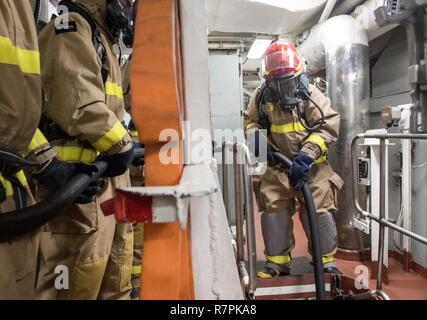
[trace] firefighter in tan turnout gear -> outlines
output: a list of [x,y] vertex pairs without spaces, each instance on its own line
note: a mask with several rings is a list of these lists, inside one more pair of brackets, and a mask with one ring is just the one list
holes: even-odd
[[[259,278],[269,278],[290,274],[291,252],[294,246],[293,226],[292,217],[299,201],[300,219],[309,241],[309,251],[311,246],[307,214],[301,189],[307,180],[310,185],[319,219],[321,238],[321,253],[325,272],[339,273],[334,260],[337,247],[337,230],[332,212],[337,209],[337,194],[343,183],[342,179],[333,171],[326,157],[329,145],[338,139],[340,115],[332,109],[330,101],[316,88],[308,84],[308,78],[303,72],[302,61],[293,44],[278,41],[270,45],[265,55],[265,83],[256,90],[245,113],[245,130],[248,141],[264,142],[268,147],[268,167],[264,175],[260,177],[254,188],[262,215],[261,220],[265,248],[266,264],[264,270],[258,273]],[[271,150],[277,150],[294,162],[288,173],[271,157]]]
[[[0,72],[4,80],[0,85],[0,206],[0,214],[11,213],[15,211],[34,204],[34,199],[29,188],[26,175],[23,168],[49,190],[56,190],[79,172],[78,167],[73,164],[60,161],[55,158],[55,152],[42,133],[38,128],[41,112],[41,101],[40,56],[33,13],[29,1],[2,0],[0,4]],[[0,299],[33,299],[36,280],[37,254],[39,242],[39,230],[32,232],[0,243]],[[34,163],[29,167],[22,168],[16,160],[11,161],[8,156],[10,152]],[[86,199],[83,194],[78,200]]]
[[[132,287],[131,298],[134,300],[139,300],[140,285],[141,279],[141,268],[143,252],[143,245],[144,223],[136,223],[134,226],[134,244],[133,255],[132,278]],[[127,112],[131,114],[131,101],[130,74],[130,69],[132,58],[131,54],[122,67],[122,85],[124,92],[125,107]],[[138,187],[144,186],[144,156],[138,159],[134,159],[133,164],[130,168],[129,173],[130,171],[131,186]],[[143,148],[143,146],[139,141],[139,134],[131,119],[129,126],[129,131],[136,147]]]
[[[133,237],[131,224],[116,224],[113,216],[105,217],[100,208],[101,203],[112,198],[116,188],[130,186],[128,170],[133,158],[133,142],[123,123],[124,105],[120,69],[117,56],[113,50],[113,45],[118,44],[120,37],[127,46],[133,45],[133,0],[78,0],[60,2],[60,8],[67,8],[61,15],[47,25],[39,35],[42,75],[46,135],[55,146],[59,159],[73,163],[90,163],[98,159],[106,161],[108,165],[105,182],[93,187],[98,192],[96,197],[87,203],[72,205],[60,216],[49,223],[41,238],[40,271],[37,286],[37,299],[129,299],[131,288]],[[69,273],[69,288],[55,288],[55,280],[58,276],[54,269],[59,265],[67,266]],[[39,193],[43,198],[43,189]]]

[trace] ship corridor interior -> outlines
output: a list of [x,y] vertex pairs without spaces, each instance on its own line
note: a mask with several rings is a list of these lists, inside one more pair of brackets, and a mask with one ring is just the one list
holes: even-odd
[[[121,43],[112,46],[121,70],[111,65],[105,86],[106,100],[101,103],[116,112],[109,104],[108,89],[131,106],[120,120],[133,141],[134,159],[130,168],[130,185],[107,184],[115,191],[107,198],[96,194],[96,205],[103,213],[96,217],[98,226],[74,237],[68,236],[95,217],[77,218],[79,206],[70,201],[55,211],[71,214],[70,225],[63,224],[56,234],[58,216],[40,226],[39,254],[34,259],[36,285],[33,294],[27,291],[22,299],[243,300],[331,299],[339,300],[427,300],[427,140],[427,30],[426,0],[138,0],[130,1],[135,7],[133,48]],[[268,60],[274,44],[287,46],[279,53],[301,61],[301,74],[308,76],[311,98],[322,97],[319,105],[304,99],[307,106],[328,107],[318,129],[297,128],[296,123],[275,123],[274,111],[297,115],[299,109],[283,109],[280,98],[269,103],[275,74],[269,68],[280,60]],[[72,254],[84,254],[89,240],[108,219],[112,226],[111,247],[103,275],[83,268],[84,261],[73,265],[64,288],[47,288],[52,273],[61,274],[51,262],[66,266],[71,263],[66,250],[49,257],[49,251],[64,246]],[[283,163],[274,169],[284,182],[281,191],[267,179],[271,163],[256,158],[251,149],[249,134],[256,125],[247,120],[251,110],[262,105],[266,103],[270,123],[264,128],[270,142],[277,143],[273,158],[278,162],[280,152],[290,159],[289,167]],[[318,187],[306,179],[296,201],[288,199],[296,194],[287,177],[298,169],[296,160],[306,148],[308,142],[322,153],[318,160],[311,158],[306,172],[321,172],[320,160],[339,177]],[[46,56],[46,35],[62,4],[59,0],[19,0],[30,2],[35,17],[42,61],[42,82],[57,80],[44,77],[43,67],[51,68]],[[264,207],[279,195],[293,206],[295,213],[284,225],[293,227],[293,235],[287,235],[294,246],[290,254],[268,254],[289,231],[280,224],[268,223],[266,208],[260,208],[260,196]],[[327,271],[322,233],[331,232],[314,205],[320,203],[319,194],[332,199],[328,209],[336,233],[334,251],[329,261],[337,273]],[[31,190],[39,207],[28,213],[49,211],[63,196],[45,198],[35,177]],[[133,237],[131,242],[124,242],[116,272],[110,273],[119,228],[134,228],[122,237]],[[1,207],[0,230],[9,234],[10,214]],[[71,32],[54,30],[49,41],[79,33],[81,25]],[[96,85],[90,84],[69,100],[77,101]],[[49,140],[60,157],[63,140]],[[76,73],[79,80],[89,77],[86,71],[71,71],[67,81]],[[2,32],[3,25],[0,20],[0,50],[7,50]],[[111,83],[114,72],[121,73],[122,85]],[[317,233],[310,247],[305,228]],[[71,126],[66,134],[84,132],[86,124],[73,131]],[[93,0],[92,3],[123,3],[127,1]],[[104,277],[99,284],[85,284],[85,277],[91,283],[97,277]],[[4,236],[0,234],[0,265],[2,259]],[[109,152],[96,161],[109,164]],[[6,287],[0,287],[0,297],[8,298]],[[92,242],[90,259],[100,245]],[[303,224],[300,212],[306,212],[309,220]],[[67,52],[69,63],[80,60]],[[298,139],[298,153],[289,146]],[[88,4],[86,8],[93,8],[90,0],[76,0]],[[19,264],[33,258],[22,255]],[[52,55],[52,65],[62,60]],[[135,166],[138,155],[145,161]],[[85,296],[98,285],[99,291]],[[6,61],[0,51],[0,65]],[[296,122],[308,122],[305,115]],[[120,283],[116,290],[113,284],[118,278]],[[298,138],[301,132],[308,133],[303,139]],[[100,27],[102,43],[105,30]],[[126,271],[130,282],[124,284]],[[93,50],[91,44],[81,50]]]

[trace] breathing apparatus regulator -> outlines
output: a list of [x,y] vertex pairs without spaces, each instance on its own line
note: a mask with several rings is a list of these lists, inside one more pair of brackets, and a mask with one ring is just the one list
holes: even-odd
[[107,14],[106,23],[109,30],[111,34],[117,42],[121,39],[125,45],[129,48],[133,47],[134,35],[134,23],[136,12],[137,5],[134,0],[107,0]]
[[[303,73],[302,60],[298,54],[297,50],[293,44],[286,42],[278,41],[271,44],[267,50],[264,58],[265,68],[264,77],[266,81],[262,85],[258,101],[258,105],[269,103],[274,103],[278,105],[281,110],[286,111],[296,108],[299,120],[305,129],[312,132],[321,129],[324,124],[324,112],[316,102],[311,97],[309,89],[309,79],[307,75]],[[320,112],[320,120],[313,124],[306,123],[305,115],[305,107],[310,101]]]

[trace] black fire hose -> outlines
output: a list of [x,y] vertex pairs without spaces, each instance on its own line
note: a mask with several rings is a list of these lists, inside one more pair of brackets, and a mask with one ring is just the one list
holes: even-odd
[[[317,213],[310,188],[308,183],[305,183],[302,189],[302,192],[305,200],[308,216],[310,233],[311,237],[311,243],[314,266],[314,271],[316,292],[316,296],[317,300],[325,300],[325,285],[323,269],[322,262],[322,257],[320,247],[320,232]],[[281,163],[288,169],[292,166],[292,161],[280,153],[278,152],[273,152],[274,158]]]
[[97,172],[92,173],[91,175],[84,173],[80,173],[72,178],[61,188],[43,201],[32,206],[28,207],[8,213],[0,214],[0,242],[4,242],[33,231],[45,224],[60,213],[65,208],[72,204],[79,195],[85,190],[87,186],[101,176],[103,172],[107,169],[107,163],[103,161],[98,161],[91,164],[97,168]]
[[[72,178],[61,188],[43,201],[35,205],[11,212],[0,214],[0,242],[8,241],[14,238],[33,231],[50,221],[67,207],[72,204],[79,195],[85,190],[88,185],[100,177],[104,173],[107,168],[107,163],[104,161],[97,161],[92,164],[98,170],[90,175],[86,173],[80,173]],[[13,157],[11,159],[9,153],[2,152],[9,161],[13,163],[19,162],[23,165],[33,164],[22,159]],[[144,148],[135,148],[134,155],[134,159],[144,157]]]

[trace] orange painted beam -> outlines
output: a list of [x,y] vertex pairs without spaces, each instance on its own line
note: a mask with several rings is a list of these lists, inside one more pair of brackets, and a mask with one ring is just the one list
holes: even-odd
[[[183,168],[182,153],[182,134],[181,125],[183,116],[182,101],[182,84],[178,11],[178,5],[176,0],[140,0],[137,17],[131,74],[132,100],[132,118],[139,132],[140,139],[144,143],[146,152],[145,161],[145,180],[147,186],[160,186],[175,185],[179,183]],[[194,288],[191,261],[190,230],[181,230],[177,222],[166,224],[146,224],[144,231],[144,254],[142,268],[141,290],[140,299],[194,299]],[[159,136],[164,129],[174,129],[180,139],[174,144],[172,149],[179,154],[180,163],[168,164],[162,164],[159,157],[159,152],[166,142],[159,142]]]

